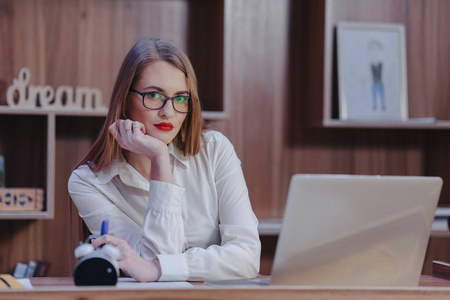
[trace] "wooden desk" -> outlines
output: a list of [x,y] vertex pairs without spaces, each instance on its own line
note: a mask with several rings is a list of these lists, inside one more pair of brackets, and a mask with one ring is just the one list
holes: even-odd
[[0,291],[0,299],[43,299],[47,300],[60,299],[148,299],[154,298],[159,299],[256,299],[260,300],[269,299],[335,299],[339,300],[358,299],[393,299],[397,300],[426,299],[450,299],[450,281],[428,276],[422,276],[419,287],[411,288],[332,288],[297,286],[272,286],[250,287],[231,287],[215,288],[196,283],[191,289],[155,289],[147,290],[122,289],[107,287],[75,287],[71,278],[31,278],[31,282],[36,289],[30,290]]

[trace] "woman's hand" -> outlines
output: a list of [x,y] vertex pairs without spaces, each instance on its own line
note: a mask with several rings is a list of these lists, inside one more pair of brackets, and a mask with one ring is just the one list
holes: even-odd
[[157,260],[148,261],[144,259],[135,251],[129,246],[127,242],[123,240],[107,234],[99,237],[91,241],[93,246],[96,248],[104,244],[109,244],[113,246],[117,247],[121,254],[117,261],[119,268],[127,273],[136,280],[141,282],[156,281],[161,277],[161,271],[159,261]]
[[120,146],[124,149],[137,154],[146,156],[151,162],[151,179],[172,183],[173,179],[170,166],[170,157],[168,151],[168,147],[165,143],[158,139],[148,135],[146,135],[146,130],[144,125],[138,121],[126,120],[121,119],[109,126],[109,131],[114,137]]
[[147,156],[152,161],[160,155],[162,155],[168,152],[167,147],[163,142],[156,138],[146,135],[146,130],[144,125],[138,121],[126,120],[121,119],[109,126],[109,131],[114,137],[122,148],[138,154]]

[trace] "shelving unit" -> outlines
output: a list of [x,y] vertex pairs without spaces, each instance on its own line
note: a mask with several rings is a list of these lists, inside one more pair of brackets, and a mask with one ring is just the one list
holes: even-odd
[[[19,164],[24,158],[15,156],[19,152],[24,151],[14,149],[8,152],[5,158],[6,172],[6,182],[9,187],[30,187],[43,188],[45,202],[43,211],[0,211],[0,219],[54,219],[55,191],[55,169],[56,161],[55,157],[56,149],[56,116],[102,117],[106,116],[107,109],[83,110],[46,110],[38,108],[32,109],[12,109],[8,107],[0,107],[0,115],[3,119],[7,118],[8,126],[2,126],[0,134],[5,135],[5,131],[13,131],[18,124],[23,124],[30,129],[34,128],[46,133],[45,138],[41,146],[45,148],[40,151],[46,155],[37,156],[30,152],[31,159],[38,162],[44,160],[41,167],[36,170],[27,169],[25,171],[19,169],[26,167]],[[18,173],[28,172],[32,175],[28,180],[17,182]],[[24,141],[28,145],[28,149],[31,150],[37,145]],[[16,140],[23,138],[20,133],[11,138]],[[5,144],[2,148],[5,150],[11,145]],[[45,171],[45,176],[41,176],[44,169]],[[42,136],[38,136],[37,139],[42,139]],[[28,186],[16,186],[18,185],[30,185]]]
[[[28,159],[38,165],[34,171],[26,170],[30,173],[29,180],[18,180],[20,170],[15,169],[22,159],[7,141],[3,144],[0,139],[0,154],[3,149],[9,154],[5,156],[6,170],[6,184],[12,187],[37,187],[44,188],[45,210],[38,212],[0,212],[0,219],[53,219],[55,215],[55,201],[65,201],[67,190],[61,191],[66,177],[74,162],[80,158],[98,134],[98,123],[107,115],[107,108],[91,109],[72,109],[10,108],[5,102],[6,89],[12,82],[20,68],[27,67],[31,73],[29,85],[49,85],[55,88],[62,85],[79,86],[92,86],[100,89],[105,103],[109,99],[116,74],[125,55],[136,40],[145,37],[156,37],[174,43],[188,53],[198,78],[204,119],[208,120],[221,121],[229,119],[229,104],[223,92],[224,54],[224,25],[225,1],[196,0],[176,1],[119,1],[114,5],[107,1],[86,4],[64,1],[56,5],[47,0],[41,0],[36,3],[36,7],[20,2],[11,3],[3,13],[18,11],[7,24],[13,26],[4,30],[3,39],[20,40],[23,34],[13,30],[14,24],[29,31],[34,29],[52,33],[29,42],[35,44],[36,51],[43,51],[41,55],[37,55],[28,47],[19,46],[13,55],[7,51],[0,55],[0,60],[7,63],[0,73],[3,82],[0,88],[0,116],[9,127],[0,128],[0,137],[7,134],[2,132],[13,130],[17,123],[24,123],[23,127],[28,127],[39,131],[37,140],[33,145],[24,139],[23,144],[29,144]],[[55,162],[58,155],[62,156],[65,151],[71,151],[71,161]],[[58,25],[57,32],[61,31],[62,39],[54,31],[54,27],[58,22],[61,14],[65,16],[64,25]],[[170,12],[170,18],[164,20],[168,26],[161,25],[160,11]],[[83,134],[77,132],[69,122],[75,122],[74,126],[82,128]],[[74,58],[68,63],[65,58],[68,52]],[[216,55],[204,56],[205,48]],[[47,17],[42,21],[41,11],[47,11]],[[49,64],[49,53],[57,49]],[[64,69],[57,66],[60,61],[64,61]],[[94,124],[95,130],[84,128]],[[34,146],[40,153],[32,153]],[[71,148],[79,148],[73,154]],[[55,173],[65,177],[55,177]]]
[[[308,21],[310,26],[314,30],[308,39],[314,44],[312,52],[321,48],[324,52],[308,53],[314,66],[322,66],[322,71],[310,70],[311,76],[309,83],[313,88],[307,89],[309,98],[316,97],[321,94],[323,101],[306,103],[304,108],[310,112],[305,123],[309,126],[329,128],[408,129],[443,130],[450,129],[450,116],[440,108],[448,99],[448,92],[446,88],[440,88],[439,83],[444,78],[448,78],[450,74],[442,65],[442,58],[448,56],[448,50],[445,43],[440,43],[440,36],[446,35],[445,20],[439,27],[438,19],[440,8],[445,11],[446,7],[442,1],[427,2],[423,1],[383,1],[357,0],[322,0],[309,6],[321,15]],[[344,121],[339,119],[337,64],[337,45],[336,24],[343,21],[381,23],[400,23],[405,25],[406,31],[406,44],[409,115],[412,120],[407,122],[369,122]],[[432,123],[415,122],[414,119],[432,117],[436,118],[436,122]],[[322,86],[315,84],[315,82],[323,82]],[[430,51],[424,50],[425,45]]]
[[334,128],[362,128],[395,129],[417,129],[415,130],[426,129],[428,130],[433,129],[439,129],[443,130],[450,129],[450,121],[436,121],[432,123],[415,122],[412,120],[408,122],[366,122],[348,121],[344,121],[336,119],[327,119],[323,121],[323,127]]
[[[260,236],[278,236],[281,230],[282,224],[282,219],[261,219],[263,220],[259,220],[259,221],[258,229]],[[430,237],[445,238],[450,238],[450,231],[440,230],[432,230],[430,236]]]
[[[57,118],[64,118],[76,117],[87,118],[104,118],[107,114],[107,108],[87,109],[50,109],[42,109],[39,107],[31,109],[20,109],[10,108],[6,106],[0,106],[0,116],[14,116],[15,119],[10,126],[3,126],[3,130],[14,130],[14,122],[23,122],[23,118],[27,119],[31,116],[37,116],[45,124],[46,139],[43,143],[46,148],[41,150],[45,153],[45,157],[34,157],[34,159],[40,160],[45,158],[45,164],[43,164],[46,173],[45,180],[40,182],[38,186],[19,186],[22,187],[30,187],[43,188],[45,202],[43,211],[0,211],[0,219],[54,219],[55,193],[56,137]],[[6,181],[8,185],[13,181],[12,176],[8,176],[10,172],[15,173],[13,169],[14,164],[9,161],[13,160],[15,162],[21,158],[8,155],[5,159],[7,165],[6,172]],[[223,112],[205,111],[203,113],[204,118],[210,120],[222,120],[228,116]],[[31,121],[29,122],[25,121],[28,126],[40,126]],[[36,172],[30,172],[35,176],[40,176]],[[18,184],[13,182],[11,187],[16,185]],[[97,134],[93,131],[93,137]],[[14,138],[20,139],[20,135]],[[3,148],[9,147],[4,145]]]
[[[448,36],[450,32],[448,13],[450,9],[449,1],[441,0],[432,1],[420,0],[326,0],[314,1],[290,1],[291,18],[299,22],[289,27],[290,51],[294,54],[289,58],[294,70],[289,73],[295,78],[291,84],[289,95],[293,98],[298,95],[302,96],[288,102],[291,118],[299,118],[294,124],[298,128],[290,133],[289,146],[297,144],[296,155],[289,156],[289,161],[301,160],[301,166],[294,170],[306,173],[332,173],[440,176],[444,181],[439,206],[449,206],[450,190],[447,186],[450,175],[449,169],[450,112],[448,108],[450,100],[450,70],[448,66],[450,59]],[[352,122],[339,120],[336,26],[340,21],[382,23],[400,23],[405,25],[406,42],[409,117],[413,119],[408,122]],[[431,260],[449,261],[450,235],[445,231],[432,231],[424,267],[424,274],[431,274]],[[276,226],[271,219],[267,224],[263,218],[260,227],[264,239],[268,239],[264,234],[274,234]],[[432,123],[420,123],[413,120],[431,117],[437,120]],[[309,147],[318,154],[316,155],[304,150]],[[311,163],[304,162],[309,158]]]

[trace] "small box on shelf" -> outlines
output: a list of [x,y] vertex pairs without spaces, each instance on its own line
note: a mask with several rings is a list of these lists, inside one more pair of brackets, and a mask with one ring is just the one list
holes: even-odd
[[42,211],[44,207],[44,190],[41,188],[0,188],[0,211]]
[[50,268],[50,264],[48,261],[34,260],[29,260],[28,264],[20,262],[17,263],[13,273],[12,274],[13,276],[17,278],[30,277],[47,277],[49,268]]

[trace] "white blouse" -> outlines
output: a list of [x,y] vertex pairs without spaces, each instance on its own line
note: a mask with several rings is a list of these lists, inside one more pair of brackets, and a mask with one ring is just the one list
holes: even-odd
[[219,280],[255,277],[259,270],[261,246],[257,229],[258,221],[252,210],[245,181],[239,160],[230,141],[219,132],[209,131],[204,134],[204,139],[200,152],[194,156],[184,156],[180,150],[171,144],[169,146],[174,184],[152,180],[148,181],[122,158],[117,159],[110,169],[94,173],[86,164],[81,166],[72,173],[68,185],[69,193],[81,216],[93,235],[99,236],[102,219],[110,219],[109,234],[124,240],[145,259],[149,260],[157,257],[160,261],[162,273],[160,281],[209,280]]

